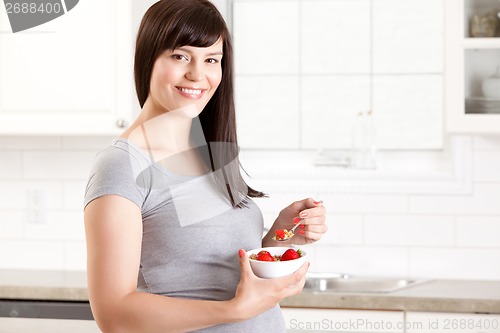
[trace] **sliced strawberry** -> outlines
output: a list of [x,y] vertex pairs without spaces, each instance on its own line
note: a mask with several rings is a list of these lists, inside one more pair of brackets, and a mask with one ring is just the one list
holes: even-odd
[[[266,251],[261,251],[257,256],[257,260],[262,261],[274,261],[274,260],[273,256],[272,256]],[[260,253],[262,252],[266,252],[268,253]]]
[[287,249],[282,255],[280,260],[283,261],[293,260],[296,259],[300,258],[301,255],[296,251],[293,249]]
[[265,254],[269,255],[271,254],[267,251],[263,250],[259,252],[258,255]]
[[285,237],[285,231],[281,229],[280,230],[276,230],[275,233],[277,239],[284,239]]

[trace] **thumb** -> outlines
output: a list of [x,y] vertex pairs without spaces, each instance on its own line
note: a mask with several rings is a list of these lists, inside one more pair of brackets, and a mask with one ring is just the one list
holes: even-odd
[[242,249],[241,248],[238,252],[240,263],[240,268],[242,276],[245,274],[250,274],[248,273],[252,272],[246,251]]

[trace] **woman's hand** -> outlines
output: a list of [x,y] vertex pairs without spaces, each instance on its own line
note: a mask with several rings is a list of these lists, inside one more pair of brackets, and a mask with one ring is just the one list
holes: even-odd
[[300,245],[309,244],[318,241],[328,229],[327,225],[325,223],[326,219],[325,216],[326,210],[322,203],[311,198],[307,198],[293,203],[282,210],[273,225],[268,234],[264,237],[263,242],[264,246],[280,246],[280,243],[271,240],[276,230],[283,229],[289,230],[302,219],[302,224],[294,231],[295,235],[290,242],[282,243],[286,245],[293,244]]
[[244,250],[239,250],[240,262],[240,273],[241,271],[240,281],[237,287],[235,297],[230,301],[232,309],[234,306],[234,314],[237,320],[245,320],[253,317],[273,307],[286,297],[298,294],[302,291],[305,283],[306,273],[309,266],[308,262],[304,263],[299,270],[290,275],[281,278],[265,279],[257,277],[252,271],[247,254]]

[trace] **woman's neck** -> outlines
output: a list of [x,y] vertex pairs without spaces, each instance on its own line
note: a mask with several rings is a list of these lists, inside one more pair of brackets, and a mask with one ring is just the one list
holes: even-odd
[[161,110],[157,107],[148,99],[144,105],[140,114],[132,125],[120,136],[125,138],[142,149],[151,152],[157,160],[192,149],[193,145],[190,139],[190,135],[193,119],[188,116],[193,106],[171,111]]

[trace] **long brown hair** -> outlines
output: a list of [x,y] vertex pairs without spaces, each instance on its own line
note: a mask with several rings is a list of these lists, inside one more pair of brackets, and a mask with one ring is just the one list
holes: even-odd
[[156,59],[166,50],[173,50],[182,46],[207,47],[212,45],[220,39],[223,41],[222,78],[218,88],[199,117],[203,131],[210,153],[212,167],[213,171],[222,170],[214,174],[221,190],[228,198],[234,207],[240,207],[245,206],[246,197],[262,197],[264,194],[249,187],[245,182],[241,174],[241,166],[238,158],[233,79],[233,53],[230,33],[222,16],[213,4],[207,0],[160,0],[150,7],[143,18],[137,35],[134,68],[135,87],[141,108],[147,100],[150,90],[150,84],[153,67]]

